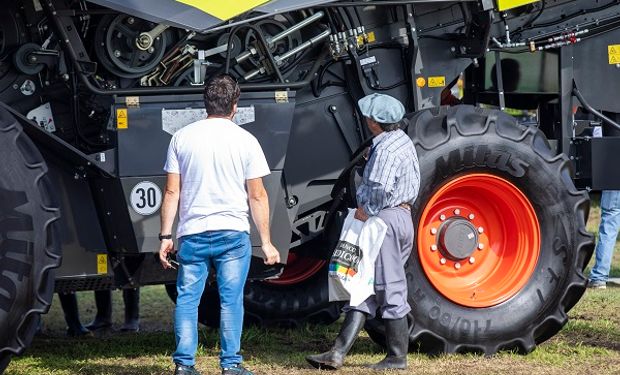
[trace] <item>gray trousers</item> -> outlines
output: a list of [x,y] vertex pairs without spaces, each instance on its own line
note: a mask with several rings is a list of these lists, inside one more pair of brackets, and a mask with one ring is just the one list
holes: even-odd
[[408,292],[407,283],[404,266],[410,255],[413,247],[414,231],[411,212],[401,207],[382,209],[378,215],[387,225],[387,232],[375,263],[375,295],[371,296],[358,306],[352,306],[348,305],[343,308],[344,311],[355,310],[360,311],[373,318],[379,308],[383,319],[400,319],[412,310],[407,300]]

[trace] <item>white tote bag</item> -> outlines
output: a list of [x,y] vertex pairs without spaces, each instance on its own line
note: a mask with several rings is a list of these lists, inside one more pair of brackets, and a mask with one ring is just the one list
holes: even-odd
[[330,301],[349,301],[350,306],[357,306],[374,294],[375,261],[383,242],[388,226],[379,218],[375,216],[371,217],[365,222],[355,219],[355,209],[350,209],[344,222],[339,241],[330,260],[328,281]]

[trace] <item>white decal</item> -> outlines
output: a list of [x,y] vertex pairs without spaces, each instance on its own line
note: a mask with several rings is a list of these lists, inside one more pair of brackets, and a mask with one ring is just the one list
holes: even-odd
[[[200,120],[206,119],[207,113],[205,109],[195,109],[190,108],[186,109],[162,109],[162,129],[166,132],[172,135],[182,128],[190,124]],[[242,125],[254,122],[255,120],[255,109],[253,105],[248,107],[239,107],[233,121],[238,125]]]

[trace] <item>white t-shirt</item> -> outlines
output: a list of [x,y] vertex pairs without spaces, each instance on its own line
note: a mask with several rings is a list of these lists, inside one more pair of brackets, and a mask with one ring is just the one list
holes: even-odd
[[181,184],[179,215],[176,238],[188,235],[201,233],[206,231],[225,230],[249,231],[248,210],[248,198],[246,188],[246,180],[267,176],[270,171],[260,144],[253,135],[227,119],[213,118],[198,121],[188,125],[175,133],[171,140],[164,169],[166,172],[180,174]]

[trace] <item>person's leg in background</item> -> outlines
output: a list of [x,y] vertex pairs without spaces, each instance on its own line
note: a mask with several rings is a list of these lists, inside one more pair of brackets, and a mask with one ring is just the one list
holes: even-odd
[[616,241],[620,227],[620,191],[616,190],[604,190],[601,195],[601,221],[599,227],[599,235],[595,250],[595,264],[590,274],[588,286],[592,288],[605,288],[609,275],[612,257]]
[[132,288],[128,289],[123,289],[123,295],[125,315],[125,319],[124,323],[121,328],[121,331],[126,332],[138,332],[140,320],[139,315],[140,311],[139,307],[140,303],[140,288]]
[[85,327],[91,331],[97,331],[111,328],[112,324],[112,290],[98,290],[94,292],[95,294],[95,303],[97,311],[94,320]]
[[69,293],[58,293],[58,295],[64,315],[65,321],[67,325],[67,336],[73,337],[82,336],[90,334],[90,331],[84,327],[82,325],[80,321],[78,304],[77,299],[75,292],[71,292]]
[[252,374],[247,370],[243,368],[240,350],[244,311],[243,300],[244,296],[243,292],[249,269],[252,251],[249,234],[245,232],[225,231],[219,231],[213,242],[215,254],[213,260],[217,275],[217,281],[221,303],[220,335],[221,347],[220,364],[224,374]]

